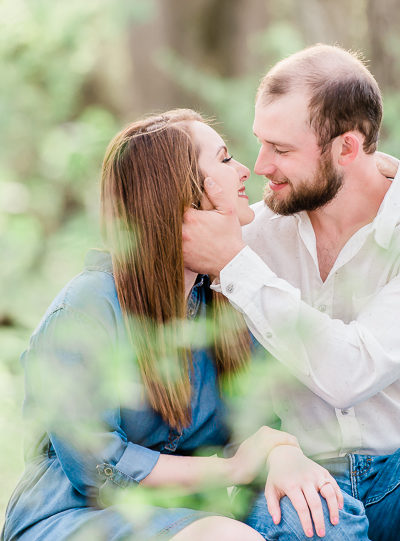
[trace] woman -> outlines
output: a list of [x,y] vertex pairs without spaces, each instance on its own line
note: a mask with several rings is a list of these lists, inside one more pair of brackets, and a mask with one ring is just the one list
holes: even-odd
[[[56,297],[37,328],[22,359],[26,375],[25,413],[35,430],[35,440],[28,450],[27,468],[9,503],[2,539],[37,540],[94,539],[117,540],[130,538],[144,540],[159,536],[177,541],[204,539],[259,540],[261,535],[241,522],[216,514],[181,508],[147,507],[147,519],[133,506],[117,506],[128,487],[180,487],[191,492],[207,486],[227,486],[251,483],[269,459],[270,475],[279,480],[274,483],[275,496],[285,492],[278,482],[284,471],[274,469],[274,452],[294,457],[302,470],[293,481],[300,489],[305,478],[314,480],[315,494],[321,483],[331,512],[336,518],[343,496],[328,472],[302,455],[293,436],[264,427],[241,444],[233,457],[191,456],[206,447],[221,447],[229,442],[229,433],[219,386],[244,369],[249,359],[249,338],[240,316],[216,293],[211,292],[208,276],[198,276],[184,266],[181,233],[183,214],[187,207],[210,208],[202,189],[205,176],[211,176],[231,198],[243,226],[254,218],[243,188],[250,171],[232,158],[220,136],[191,110],[178,110],[131,124],[110,142],[103,165],[101,195],[102,232],[109,252],[90,252],[83,272],[72,280]],[[317,526],[317,507],[310,499],[309,504]],[[308,509],[301,518],[304,526],[309,520]]]

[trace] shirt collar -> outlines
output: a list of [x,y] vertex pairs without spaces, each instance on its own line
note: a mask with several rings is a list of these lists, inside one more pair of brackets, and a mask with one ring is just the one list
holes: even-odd
[[95,270],[107,272],[111,274],[113,273],[111,254],[107,251],[98,249],[92,249],[86,254],[85,261],[85,270]]
[[[396,226],[400,223],[400,165],[390,187],[385,196],[376,216],[371,225],[374,235],[375,240],[382,248],[388,248]],[[304,220],[309,220],[308,215],[306,211],[302,211],[292,215],[300,222],[304,222]],[[283,216],[277,214],[273,214],[269,220],[274,220]]]

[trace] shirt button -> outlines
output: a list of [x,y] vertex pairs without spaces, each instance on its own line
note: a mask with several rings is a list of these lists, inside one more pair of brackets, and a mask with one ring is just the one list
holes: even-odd
[[228,293],[232,293],[234,289],[234,285],[233,283],[229,283],[226,287],[227,294]]
[[322,304],[318,307],[319,311],[324,312],[326,311],[327,307],[325,304]]
[[271,337],[272,339],[272,333],[271,332],[267,332],[266,335],[266,337],[270,339]]
[[349,410],[347,409],[342,409],[341,412],[342,415],[347,415],[349,414]]
[[112,477],[113,473],[113,471],[111,467],[108,467],[104,468],[104,474],[108,477]]

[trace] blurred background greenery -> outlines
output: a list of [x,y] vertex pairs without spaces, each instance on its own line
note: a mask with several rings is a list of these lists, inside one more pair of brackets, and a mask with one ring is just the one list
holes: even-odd
[[[102,158],[107,142],[123,125],[145,113],[188,106],[215,118],[235,157],[252,166],[258,149],[251,130],[254,95],[259,79],[270,65],[284,56],[315,42],[334,43],[363,52],[384,93],[385,113],[380,149],[396,155],[400,146],[400,36],[399,32],[400,14],[396,0],[207,0],[73,0],[64,3],[47,0],[1,0],[0,5],[0,65],[2,97],[0,107],[0,251],[3,262],[0,267],[0,506],[1,524],[7,500],[23,468],[21,411],[23,384],[19,356],[48,304],[62,285],[81,269],[84,255],[88,248],[101,245],[98,230],[98,182]],[[262,179],[251,178],[247,190],[253,203],[261,196]]]

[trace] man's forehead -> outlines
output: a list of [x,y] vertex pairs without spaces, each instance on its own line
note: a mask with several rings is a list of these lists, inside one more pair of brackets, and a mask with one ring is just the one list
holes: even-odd
[[267,129],[271,133],[290,135],[290,132],[305,131],[310,130],[308,105],[309,101],[309,97],[302,91],[297,93],[290,93],[266,103],[261,96],[256,102],[253,129],[254,133],[258,136]]

